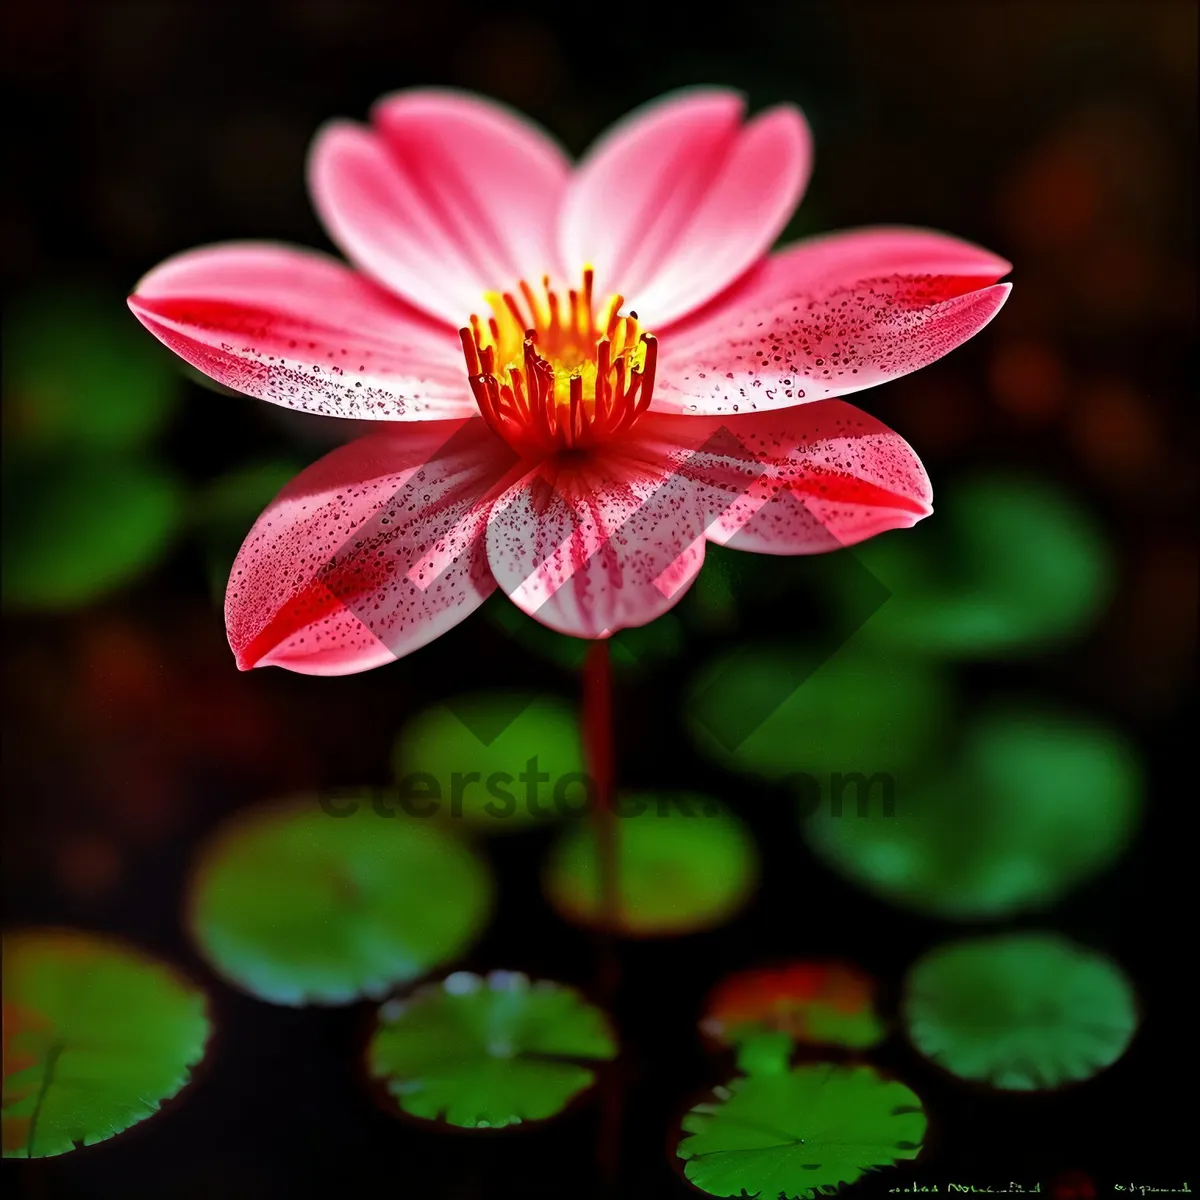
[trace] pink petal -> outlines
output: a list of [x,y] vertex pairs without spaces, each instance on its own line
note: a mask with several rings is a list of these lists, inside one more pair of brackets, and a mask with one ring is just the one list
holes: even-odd
[[462,93],[419,90],[397,93],[378,102],[372,112],[374,130],[346,121],[333,121],[316,134],[310,155],[309,180],[313,200],[331,237],[357,266],[395,292],[458,327],[474,312],[485,312],[484,291],[513,289],[521,278],[537,283],[545,273],[559,274],[553,239],[556,215],[570,167],[562,151],[533,123],[488,100]]
[[674,470],[694,484],[708,518],[705,530],[708,539],[738,549],[777,555],[820,553],[851,545],[889,529],[910,527],[931,512],[932,491],[924,467],[910,446],[884,424],[844,401],[828,400],[784,410],[710,418],[648,413],[634,432],[646,450],[672,462]]
[[982,329],[1002,306],[1012,285],[992,283],[1011,268],[1009,263],[980,248],[926,230],[870,229],[805,241],[777,255],[730,292],[661,337],[654,409],[665,412],[729,413],[780,408],[858,391],[923,367],[952,350]]
[[656,329],[697,308],[735,280],[768,250],[797,205],[810,173],[812,151],[809,130],[799,111],[787,105],[773,109],[742,125],[744,105],[737,93],[714,89],[693,89],[671,95],[637,110],[610,130],[585,157],[568,189],[559,229],[563,258],[570,269],[589,262],[595,267],[597,295],[619,292],[650,328]]
[[705,518],[691,482],[671,472],[669,462],[632,444],[615,443],[578,457],[562,456],[546,460],[513,485],[496,503],[489,518],[487,537],[488,559],[498,584],[521,609],[552,629],[577,637],[600,638],[624,628],[646,624],[674,605],[694,579],[703,561]]
[[221,244],[185,252],[164,261],[141,280],[128,304],[140,321],[168,347],[212,379],[248,395],[307,412],[350,419],[407,420],[465,417],[476,412],[454,331],[435,324],[325,254],[279,245],[246,242]]
[[387,430],[336,449],[299,475],[271,503],[247,536],[233,567],[226,596],[226,628],[240,669],[272,664],[305,674],[337,675],[370,669],[412,652],[460,622],[481,604],[496,586],[487,566],[483,535],[491,499],[515,459],[511,451],[477,419],[423,424]]

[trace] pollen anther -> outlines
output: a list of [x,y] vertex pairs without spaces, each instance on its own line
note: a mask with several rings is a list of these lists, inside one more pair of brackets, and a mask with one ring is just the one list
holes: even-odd
[[622,296],[609,297],[597,322],[593,305],[593,272],[584,270],[582,289],[569,289],[566,304],[544,276],[540,297],[524,279],[514,291],[487,294],[493,315],[485,322],[473,314],[460,333],[469,382],[481,415],[496,432],[521,453],[544,453],[605,440],[628,429],[650,404],[657,356],[657,339],[641,330],[636,314],[621,315]]

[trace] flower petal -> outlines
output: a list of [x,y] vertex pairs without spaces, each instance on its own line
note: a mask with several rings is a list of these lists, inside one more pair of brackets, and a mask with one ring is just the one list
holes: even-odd
[[475,413],[454,331],[437,325],[332,258],[316,252],[267,243],[235,242],[195,249],[165,260],[140,281],[128,304],[140,321],[165,345],[208,376],[237,391],[281,405],[333,417],[392,421],[464,417]]
[[671,472],[670,465],[632,444],[612,443],[585,455],[548,458],[512,486],[494,505],[487,526],[488,561],[499,585],[521,609],[552,629],[577,637],[600,638],[622,629],[646,624],[675,605],[694,579],[703,561],[705,517],[690,481]]
[[779,408],[855,392],[926,366],[973,336],[991,320],[1010,292],[1011,284],[993,284],[1011,265],[985,250],[927,230],[870,229],[803,242],[777,255],[725,296],[661,336],[654,410],[666,412],[730,413]]
[[613,127],[585,157],[569,187],[560,222],[561,255],[568,267],[590,263],[595,267],[597,294],[620,292],[648,326],[656,329],[695,309],[733,282],[768,250],[794,210],[807,183],[811,165],[811,136],[802,115],[791,105],[773,108],[743,125],[744,103],[736,93],[715,89],[689,89],[644,106]]
[[348,121],[331,122],[318,132],[310,152],[309,183],[315,205],[331,238],[361,269],[398,294],[458,327],[483,307],[484,291],[512,289],[521,278],[536,281],[558,271],[554,237],[555,219],[570,167],[561,149],[533,123],[486,99],[452,91],[414,90],[383,98],[372,109],[373,130]]
[[366,670],[408,654],[462,621],[495,589],[487,564],[483,536],[490,501],[516,456],[477,419],[389,429],[337,449],[300,474],[274,499],[252,529],[235,560],[226,597],[226,628],[240,668],[274,664],[305,674],[336,675]]
[[912,447],[880,421],[844,401],[828,400],[785,410],[710,418],[648,413],[634,431],[647,452],[672,462],[675,471],[695,484],[702,509],[710,516],[705,530],[708,540],[751,552],[782,555],[820,553],[851,545],[889,529],[910,527],[931,512],[932,491],[924,468]]

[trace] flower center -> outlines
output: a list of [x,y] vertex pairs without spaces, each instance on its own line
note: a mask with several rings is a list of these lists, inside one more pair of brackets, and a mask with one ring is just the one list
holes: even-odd
[[623,296],[612,295],[597,316],[593,307],[591,267],[584,270],[582,289],[569,289],[565,304],[544,276],[541,296],[525,280],[519,283],[520,300],[513,292],[485,294],[493,314],[486,323],[474,314],[460,332],[472,393],[487,424],[520,453],[553,453],[561,448],[588,445],[611,437],[630,427],[651,401],[657,353],[657,339],[641,331],[635,311],[622,316]]

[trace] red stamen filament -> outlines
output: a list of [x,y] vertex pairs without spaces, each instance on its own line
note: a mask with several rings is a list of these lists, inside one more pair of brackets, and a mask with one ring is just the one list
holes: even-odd
[[657,354],[657,339],[640,331],[636,313],[621,316],[622,296],[614,295],[605,304],[601,320],[596,322],[593,305],[593,272],[585,269],[582,290],[569,289],[565,306],[545,276],[541,298],[525,280],[519,283],[517,291],[488,296],[494,315],[484,322],[474,314],[460,333],[470,385],[481,414],[492,429],[522,453],[545,453],[604,440],[629,428],[651,403]]

